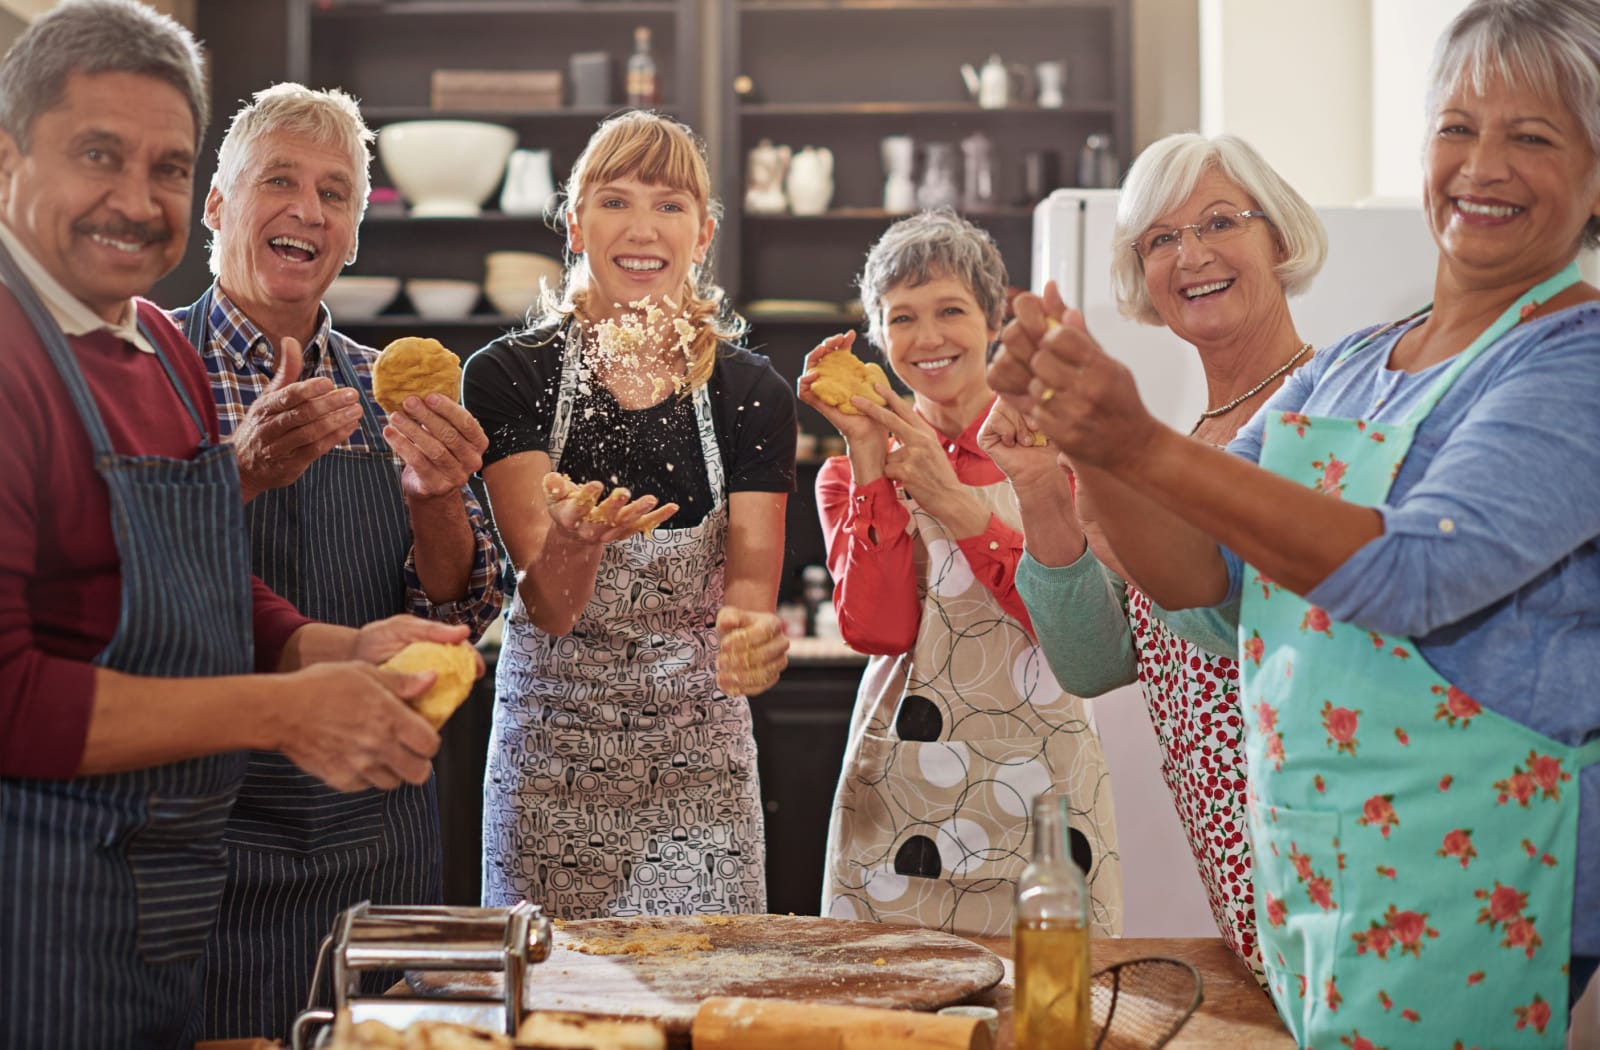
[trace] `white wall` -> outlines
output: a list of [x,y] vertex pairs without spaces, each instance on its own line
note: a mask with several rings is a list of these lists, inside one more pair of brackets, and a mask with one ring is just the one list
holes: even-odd
[[1244,137],[1314,205],[1349,204],[1369,195],[1371,182],[1372,57],[1369,0],[1199,0],[1199,31],[1202,112],[1201,129],[1206,135],[1227,131]]
[[1386,198],[1416,198],[1420,196],[1420,157],[1426,128],[1424,97],[1433,44],[1449,21],[1465,6],[1467,0],[1406,0],[1402,3],[1373,2],[1371,14],[1372,82],[1371,140],[1372,144],[1371,195]]

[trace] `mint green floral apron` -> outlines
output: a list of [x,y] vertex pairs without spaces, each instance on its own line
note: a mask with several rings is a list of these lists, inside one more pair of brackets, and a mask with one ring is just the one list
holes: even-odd
[[[1275,1003],[1300,1046],[1320,1050],[1428,1047],[1565,1047],[1580,769],[1600,760],[1600,741],[1572,748],[1485,709],[1429,666],[1411,639],[1391,637],[1339,621],[1247,566],[1240,629],[1259,936]],[[1268,421],[1260,465],[1346,501],[1372,507],[1385,499],[1418,427],[1464,368],[1543,301],[1579,280],[1575,264],[1527,293],[1456,359],[1402,424],[1284,413]]]

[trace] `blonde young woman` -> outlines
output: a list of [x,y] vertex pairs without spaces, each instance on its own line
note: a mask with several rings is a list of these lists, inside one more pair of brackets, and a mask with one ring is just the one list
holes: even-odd
[[705,264],[718,219],[703,150],[689,128],[660,115],[632,111],[603,123],[573,167],[561,214],[572,259],[561,293],[549,295],[533,328],[495,341],[468,360],[463,399],[490,437],[483,474],[503,542],[519,575],[497,673],[495,716],[485,788],[483,900],[491,906],[526,898],[567,919],[612,915],[759,912],[765,910],[764,843],[747,695],[772,684],[788,650],[774,611],[782,560],[785,504],[792,486],[796,428],[794,398],[767,361],[727,342],[736,334]]
[[[1257,938],[1250,843],[1247,834],[1243,716],[1239,698],[1239,648],[1234,617],[1207,610],[1166,611],[1120,575],[1115,556],[1097,535],[1086,538],[1075,517],[1093,498],[1086,488],[1081,507],[1052,446],[1020,445],[1015,437],[1028,431],[1014,408],[1001,404],[985,433],[996,461],[1008,471],[1021,512],[1028,547],[1017,570],[1017,585],[1053,671],[1067,690],[1092,697],[1138,680],[1162,754],[1162,776],[1170,791],[1219,930],[1231,949],[1265,982]],[[1326,257],[1326,234],[1314,211],[1247,143],[1229,134],[1211,138],[1186,133],[1169,136],[1149,146],[1130,169],[1120,196],[1113,248],[1113,281],[1123,314],[1168,328],[1195,348],[1205,373],[1210,401],[1191,434],[1207,444],[1222,446],[1311,353],[1296,331],[1286,297],[1307,287]]]

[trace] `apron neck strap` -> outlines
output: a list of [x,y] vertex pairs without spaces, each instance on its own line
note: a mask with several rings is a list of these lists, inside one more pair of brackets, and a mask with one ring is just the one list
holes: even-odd
[[[217,286],[213,282],[190,308],[184,323],[184,332],[190,343],[203,355],[210,337],[211,327],[210,319],[214,306],[214,291]],[[330,322],[327,352],[344,385],[359,392],[364,391],[359,378],[348,358],[337,346]],[[372,399],[364,396],[360,400],[364,412],[361,425],[369,447],[375,449],[383,448],[382,426],[376,416]]]
[[1579,770],[1600,764],[1600,737],[1596,737],[1579,746],[1577,750],[1576,763]]
[[[90,439],[92,448],[98,457],[116,456],[116,452],[100,412],[68,340],[4,245],[0,245],[0,281],[11,291],[62,379]],[[205,449],[210,443],[210,435],[201,416],[157,339],[143,320],[137,320],[138,329],[148,342],[180,401],[195,425],[200,447]]]
[[1451,363],[1449,367],[1433,384],[1411,412],[1407,422],[1413,424],[1419,423],[1428,415],[1465,369],[1509,330],[1522,321],[1525,312],[1529,313],[1540,304],[1581,280],[1578,264],[1575,259],[1554,275],[1529,289],[1510,306],[1462,352]]

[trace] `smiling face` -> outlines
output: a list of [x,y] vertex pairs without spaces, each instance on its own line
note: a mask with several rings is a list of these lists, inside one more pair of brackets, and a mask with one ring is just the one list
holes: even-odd
[[216,232],[219,283],[233,302],[259,325],[267,326],[266,318],[290,317],[293,330],[302,331],[315,322],[322,295],[355,253],[359,203],[355,198],[356,168],[346,149],[286,132],[267,132],[256,139],[232,186],[225,192],[214,186],[206,199],[206,224]]
[[109,73],[68,77],[60,105],[35,119],[30,152],[23,154],[10,136],[0,131],[0,216],[37,261],[69,292],[106,321],[122,321],[130,298],[145,293],[180,261],[187,241],[195,151],[194,115],[183,95],[166,82],[138,74]]
[[993,394],[986,381],[987,350],[998,336],[998,330],[990,328],[972,291],[965,282],[945,276],[938,276],[920,285],[900,284],[887,289],[882,300],[882,327],[889,366],[916,396],[918,406],[926,416],[957,420],[963,428],[991,403]]
[[1462,82],[1442,100],[1425,152],[1425,210],[1444,262],[1467,284],[1477,286],[1528,284],[1558,270],[1577,252],[1584,224],[1600,211],[1600,186],[1596,177],[1596,155],[1579,122],[1559,100],[1491,76],[1481,96]]
[[[1255,330],[1269,330],[1288,311],[1275,267],[1286,255],[1270,223],[1260,218],[1247,220],[1245,230],[1224,242],[1199,240],[1192,229],[1181,232],[1181,250],[1144,262],[1144,280],[1151,302],[1163,323],[1188,342],[1197,346],[1240,340]],[[1159,218],[1150,229],[1170,229],[1204,222],[1213,212],[1231,216],[1242,211],[1260,210],[1257,202],[1233,180],[1214,168],[1206,171],[1188,197],[1174,209]]]
[[616,316],[627,309],[627,304],[648,296],[658,304],[669,298],[682,305],[693,267],[703,261],[714,234],[715,223],[689,192],[662,185],[649,184],[629,175],[610,180],[586,191],[575,213],[569,213],[569,246],[573,252],[585,255],[590,275],[590,314],[598,319]]

